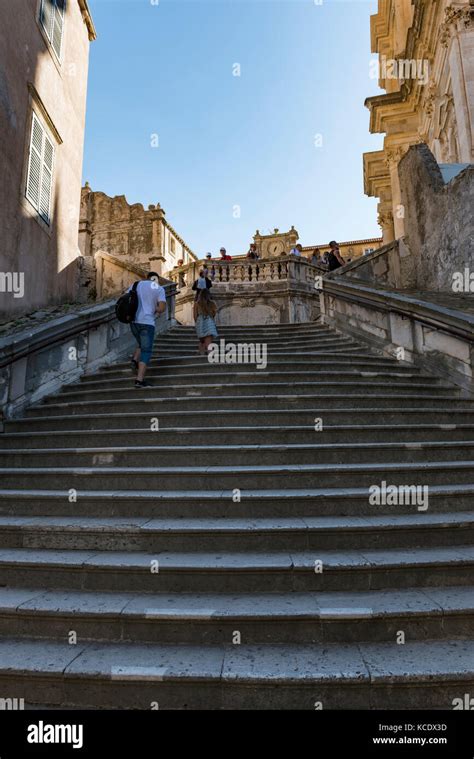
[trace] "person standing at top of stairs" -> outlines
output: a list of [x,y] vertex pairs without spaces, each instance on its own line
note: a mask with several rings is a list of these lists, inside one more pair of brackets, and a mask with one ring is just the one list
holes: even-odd
[[150,272],[145,280],[138,283],[137,292],[139,304],[134,320],[130,326],[138,345],[132,359],[132,364],[137,373],[135,388],[145,388],[152,386],[145,381],[146,369],[151,359],[155,335],[155,323],[156,315],[164,313],[166,309],[166,296],[164,288],[158,284],[159,275],[154,272]]
[[330,241],[330,250],[327,255],[327,259],[328,267],[329,271],[333,271],[345,265],[345,262],[340,253],[339,247],[336,241]]

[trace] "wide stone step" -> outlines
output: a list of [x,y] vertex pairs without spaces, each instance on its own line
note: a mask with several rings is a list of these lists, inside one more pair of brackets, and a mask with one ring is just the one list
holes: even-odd
[[[365,371],[350,368],[335,370],[328,367],[324,370],[316,369],[309,371],[280,371],[275,368],[259,369],[241,365],[239,372],[236,367],[221,367],[209,364],[205,369],[196,367],[195,371],[184,371],[180,373],[174,373],[171,367],[153,367],[147,371],[147,380],[156,380],[177,386],[192,384],[197,385],[211,383],[235,384],[243,382],[251,384],[264,381],[286,383],[311,381],[324,382],[346,381],[382,382],[412,381],[433,385],[440,385],[440,379],[416,372],[392,370]],[[64,392],[69,392],[74,388],[87,386],[87,388],[101,388],[106,384],[111,388],[128,386],[131,377],[135,377],[135,372],[128,366],[92,375],[83,375],[78,383],[74,383],[64,386]],[[450,385],[452,392],[456,391]]]
[[[274,382],[263,378],[250,383],[244,381],[233,384],[225,381],[217,383],[208,378],[206,383],[169,384],[169,380],[157,379],[153,389],[155,394],[163,394],[170,398],[174,392],[187,397],[213,397],[225,389],[226,395],[249,397],[249,393],[258,397],[281,393],[286,394],[288,390],[302,398],[339,395],[343,392],[348,396],[357,395],[368,386],[365,378],[338,381]],[[135,377],[131,377],[121,386],[110,385],[106,380],[93,387],[88,384],[78,385],[73,388],[67,387],[59,394],[48,398],[46,403],[107,400],[135,398],[137,390],[134,386]],[[408,380],[393,378],[390,381],[391,396],[408,394],[408,393],[433,396],[456,397],[451,386],[439,383],[413,379]],[[384,391],[387,386],[387,380],[372,379],[369,386],[375,393]],[[151,389],[146,392],[152,393]]]
[[[239,342],[257,342],[271,344],[285,344],[294,341],[311,340],[318,341],[331,340],[335,341],[340,340],[353,340],[353,338],[347,334],[337,333],[329,329],[318,328],[301,331],[290,331],[286,333],[275,334],[263,331],[261,332],[231,332],[227,328],[218,326],[218,336],[217,340],[223,340],[236,343]],[[185,333],[179,332],[169,332],[156,335],[156,343],[177,344],[190,343],[197,340],[195,328],[190,332]]]
[[[262,341],[266,339],[274,341],[291,339],[293,337],[331,337],[335,338],[342,337],[346,339],[347,335],[320,324],[282,325],[280,329],[269,329],[270,325],[258,327],[243,327],[239,326],[235,327],[217,324],[217,328],[220,336],[226,339],[235,341],[240,340],[250,340]],[[178,339],[196,339],[196,330],[194,325],[187,327],[181,327],[176,330],[173,329],[165,334],[156,336],[159,341],[164,338],[169,340]]]
[[[339,366],[344,367],[362,366],[370,371],[370,367],[389,367],[398,371],[403,364],[395,363],[392,358],[374,355],[365,355],[359,351],[349,350],[345,348],[338,351],[310,351],[292,352],[284,351],[280,353],[272,352],[267,359],[267,368],[272,369],[276,367],[281,369],[290,370],[292,366],[296,368],[309,369],[314,366],[320,367],[329,366],[333,369]],[[151,368],[172,367],[188,372],[193,368],[197,368],[201,371],[206,371],[206,366],[212,371],[223,367],[223,364],[210,364],[207,356],[199,356],[195,352],[191,355],[171,355],[152,358],[149,365]],[[243,371],[247,371],[252,365],[242,363],[226,364],[232,371],[239,371],[240,366]],[[113,364],[109,371],[113,371],[117,369],[130,368],[130,360]],[[410,364],[404,363],[407,370],[414,371]],[[104,374],[109,370],[105,366]]]
[[300,488],[351,487],[371,487],[387,480],[388,485],[426,487],[445,484],[471,484],[474,477],[474,460],[457,461],[374,463],[369,460],[363,463],[279,465],[157,467],[121,467],[97,465],[90,467],[20,467],[0,468],[0,482],[3,489],[17,488],[20,482],[23,489],[35,487],[50,489],[106,489],[115,488],[128,491],[167,490],[176,490],[178,485],[184,489],[194,490],[218,487],[235,497],[234,491],[244,491],[252,489],[278,488],[284,490],[290,478],[293,487]]
[[223,645],[231,643],[237,629],[244,644],[342,643],[395,641],[400,628],[409,641],[447,638],[472,637],[474,630],[474,588],[470,586],[438,588],[358,592],[220,594],[156,593],[149,594],[99,591],[55,590],[43,591],[25,588],[0,589],[0,635],[4,637],[55,639],[63,642],[72,627],[80,642],[106,640],[112,642],[123,641],[196,645],[209,644]]
[[[241,349],[245,357],[250,347],[257,345],[264,346],[268,353],[287,351],[310,349],[327,349],[343,347],[359,348],[365,353],[370,354],[369,350],[358,341],[347,337],[335,337],[331,336],[323,337],[290,337],[286,340],[241,340],[225,339],[220,336],[213,342],[223,351],[227,348],[230,352],[232,346],[247,346]],[[154,345],[154,353],[159,355],[165,352],[170,352],[194,353],[198,346],[198,339],[196,335],[195,338],[175,340],[158,339]]]
[[[40,467],[44,466],[67,467],[106,465],[133,467],[166,466],[185,466],[192,462],[194,466],[227,466],[231,461],[233,466],[245,466],[252,462],[261,465],[335,464],[372,462],[376,463],[474,460],[474,438],[468,441],[447,441],[385,442],[333,444],[316,443],[292,444],[287,443],[247,445],[236,445],[224,444],[219,446],[199,445],[171,445],[138,446],[126,445],[127,441],[116,447],[69,448],[14,450],[0,449],[0,467]],[[313,440],[317,433],[313,432]]]
[[[292,343],[287,346],[281,344],[267,351],[267,359],[271,357],[276,358],[288,358],[294,355],[300,355],[304,352],[314,356],[329,352],[333,355],[345,355],[357,352],[365,354],[366,349],[361,345],[352,341],[332,341],[327,343],[315,344],[311,342],[298,344],[296,345]],[[159,347],[153,350],[153,357],[175,358],[180,360],[186,358],[192,358],[199,355],[197,340],[195,344],[187,347],[171,346]],[[240,363],[248,361],[244,353]],[[232,360],[235,365],[239,362],[237,353],[236,358]],[[206,356],[201,356],[201,360],[207,361]],[[229,364],[229,359],[225,359],[225,364]]]
[[474,546],[461,545],[449,547],[336,551],[323,550],[256,552],[134,552],[27,549],[0,549],[0,585],[23,588],[163,592],[217,592],[362,591],[395,588],[472,585],[474,562]]
[[150,553],[157,552],[228,551],[259,551],[350,550],[354,549],[432,547],[474,544],[474,511],[453,513],[427,514],[417,513],[391,516],[339,517],[304,517],[266,518],[172,519],[137,517],[132,513],[125,517],[89,517],[67,516],[62,517],[0,516],[0,548],[19,548],[57,550],[132,551]]
[[[178,359],[170,358],[152,359],[148,371],[154,371],[165,374],[181,374],[198,373],[196,374],[225,372],[226,376],[257,371],[283,372],[288,373],[302,371],[314,373],[321,370],[339,373],[345,371],[360,371],[366,373],[369,379],[374,372],[382,371],[397,374],[406,373],[411,376],[421,374],[420,370],[410,364],[402,362],[395,363],[393,359],[375,355],[368,356],[354,355],[349,356],[339,355],[335,358],[330,354],[326,353],[319,358],[309,355],[305,359],[301,353],[295,360],[285,357],[275,360],[269,355],[266,370],[258,370],[247,364],[235,364],[223,366],[212,364],[205,358],[196,356]],[[91,380],[104,377],[120,372],[131,372],[130,361],[123,361],[103,368],[99,374],[89,375]]]
[[[104,413],[97,409],[92,413],[87,413],[87,409],[81,409],[81,413],[73,415],[64,407],[53,412],[50,406],[36,407],[29,412],[24,419],[5,420],[6,432],[49,430],[88,430],[103,429],[120,430],[132,427],[146,431],[156,430],[156,419],[160,430],[181,427],[190,429],[211,425],[217,430],[224,430],[236,426],[244,428],[253,422],[258,428],[279,425],[295,425],[315,428],[316,421],[325,428],[348,423],[359,425],[374,424],[398,425],[435,423],[448,429],[454,429],[471,421],[474,423],[474,408],[452,409],[442,405],[421,408],[399,406],[365,407],[359,410],[352,408],[321,408],[319,404],[311,409],[309,405],[305,408],[271,408],[246,410],[220,409],[218,413],[211,413],[209,409],[172,411],[151,409],[147,412],[111,411]],[[39,407],[47,414],[35,415]],[[147,395],[144,390],[140,397],[146,401]]]
[[34,406],[27,410],[26,417],[51,416],[63,413],[74,415],[114,413],[120,410],[122,414],[143,412],[145,404],[151,416],[158,416],[163,412],[175,412],[187,410],[206,411],[208,416],[217,417],[224,409],[232,412],[262,410],[312,409],[310,413],[322,416],[332,410],[345,409],[353,403],[353,408],[377,408],[382,411],[394,408],[417,411],[435,407],[438,414],[448,411],[474,411],[474,401],[445,395],[435,387],[423,392],[412,393],[408,387],[405,392],[397,395],[380,390],[372,392],[334,393],[330,395],[325,393],[309,393],[292,395],[287,386],[282,394],[243,395],[229,394],[224,386],[221,392],[210,396],[202,396],[197,389],[194,395],[181,394],[173,396],[159,395],[159,388],[134,389],[130,399],[107,399],[61,402],[56,397],[40,405]]
[[[130,517],[130,515],[163,518],[194,518],[198,515],[203,518],[215,519],[228,518],[287,518],[296,514],[300,517],[329,516],[389,516],[418,513],[418,509],[409,499],[403,500],[396,507],[392,504],[369,503],[367,487],[286,489],[282,491],[273,489],[242,491],[241,500],[236,500],[234,493],[220,490],[154,490],[145,491],[93,490],[89,487],[75,491],[32,488],[28,490],[15,488],[0,490],[0,514],[18,516],[72,516]],[[456,484],[431,486],[429,490],[429,514],[467,511],[471,510],[474,499],[474,484]]]
[[0,450],[48,449],[69,448],[72,442],[79,448],[90,448],[136,446],[143,447],[152,446],[220,446],[311,445],[320,440],[326,445],[346,444],[350,446],[360,443],[374,444],[392,442],[412,443],[469,441],[474,440],[474,424],[454,424],[344,425],[324,426],[322,432],[316,433],[315,424],[306,426],[230,427],[160,428],[157,432],[149,429],[124,428],[119,430],[98,428],[93,430],[67,429],[62,430],[13,432],[0,434]]
[[128,708],[148,710],[158,703],[160,710],[183,709],[303,709],[312,711],[316,708],[333,709],[452,709],[453,700],[474,687],[474,642],[457,640],[408,642],[404,645],[385,643],[298,645],[209,645],[193,646],[126,643],[79,643],[75,646],[57,641],[3,639],[0,643],[0,686],[12,698],[24,698],[28,705],[39,704],[59,707]]

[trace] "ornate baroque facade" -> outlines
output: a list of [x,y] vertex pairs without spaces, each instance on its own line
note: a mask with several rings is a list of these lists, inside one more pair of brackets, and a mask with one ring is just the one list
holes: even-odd
[[370,132],[385,134],[383,150],[364,154],[364,180],[366,195],[379,198],[379,223],[382,228],[384,244],[405,234],[404,211],[401,203],[398,164],[411,145],[426,142],[439,163],[469,164],[474,162],[474,0],[379,0],[378,13],[371,17],[371,34],[372,52],[379,54],[379,85],[386,93],[366,99],[366,105],[370,111]]
[[[260,258],[277,258],[284,255],[288,255],[299,239],[299,234],[293,225],[288,232],[281,232],[276,228],[272,234],[262,235],[257,231],[253,238],[258,250]],[[353,260],[360,257],[381,247],[382,243],[382,238],[370,238],[368,239],[342,242],[338,240],[342,256],[346,261]],[[306,257],[310,256],[315,249],[319,248],[321,252],[328,250],[329,246],[329,241],[326,242],[303,247],[303,255]]]

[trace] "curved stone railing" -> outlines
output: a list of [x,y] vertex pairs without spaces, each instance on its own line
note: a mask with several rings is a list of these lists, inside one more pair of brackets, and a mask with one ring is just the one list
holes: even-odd
[[368,344],[373,348],[400,360],[415,364],[464,390],[468,396],[474,396],[474,316],[453,307],[445,307],[435,302],[435,295],[430,302],[430,293],[415,294],[376,286],[339,275],[335,272],[329,277],[325,278],[321,295],[321,316],[324,323]]
[[314,265],[305,259],[300,259],[293,256],[269,259],[254,260],[238,258],[230,261],[198,261],[173,269],[168,275],[169,279],[175,282],[181,289],[192,286],[203,267],[207,266],[211,280],[216,285],[223,283],[250,284],[281,281],[290,279],[307,283],[313,288],[316,278],[326,273],[326,270],[321,267]]
[[191,288],[205,265],[213,284],[212,294],[218,305],[218,324],[296,323],[315,320],[319,315],[319,293],[326,270],[294,256],[286,256],[281,258],[254,260],[241,257],[228,261],[198,261],[175,269],[167,275],[178,287],[176,314],[179,321],[184,324],[194,324],[192,312],[195,295]]
[[[94,372],[101,366],[120,360],[130,351],[134,343],[130,328],[115,318],[115,299],[80,308],[74,313],[69,313],[0,339],[0,399],[1,415],[6,418],[18,415],[28,406],[57,391],[64,385],[77,381],[81,375]],[[174,283],[162,281],[167,297],[167,312],[157,318],[157,333],[167,332],[175,323],[174,313],[176,288]]]

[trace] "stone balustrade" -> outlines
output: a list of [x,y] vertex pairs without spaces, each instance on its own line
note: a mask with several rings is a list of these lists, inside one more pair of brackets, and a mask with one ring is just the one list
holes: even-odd
[[230,261],[198,261],[172,270],[168,275],[169,279],[175,282],[178,288],[176,307],[176,318],[183,324],[193,324],[192,308],[195,296],[192,286],[199,276],[199,272],[206,266],[213,285],[212,294],[219,307],[218,324],[293,323],[313,321],[319,316],[319,289],[326,270],[307,261],[293,256],[286,256],[281,258],[253,260],[245,258],[237,258]]

